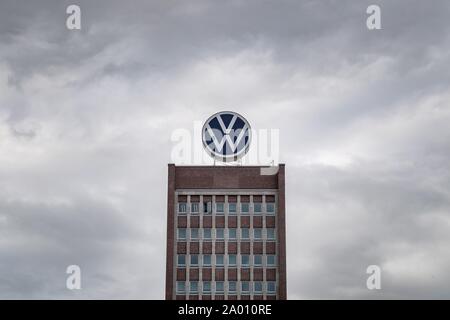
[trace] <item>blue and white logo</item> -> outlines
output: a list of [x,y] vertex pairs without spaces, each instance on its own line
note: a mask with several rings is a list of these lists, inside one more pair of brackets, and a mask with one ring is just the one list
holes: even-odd
[[250,125],[246,119],[237,113],[230,111],[222,111],[211,116],[205,123],[202,130],[202,139],[204,147],[209,154],[213,157],[224,162],[229,162],[238,160],[246,154],[249,148],[251,140],[251,129]]

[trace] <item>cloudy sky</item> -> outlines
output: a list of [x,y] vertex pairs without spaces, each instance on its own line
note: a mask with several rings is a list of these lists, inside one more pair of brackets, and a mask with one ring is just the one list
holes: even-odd
[[[172,133],[181,127],[192,131],[194,121],[202,121],[221,109],[231,109],[244,115],[255,129],[280,129],[280,161],[286,163],[288,297],[292,299],[378,298],[450,298],[450,1],[374,1],[267,1],[257,0],[207,1],[0,1],[0,298],[86,299],[115,298],[162,299],[164,295],[167,162],[171,162]],[[381,6],[382,30],[369,31],[366,26],[366,7],[373,3]],[[75,263],[82,269],[82,290],[66,290],[66,268]],[[81,8],[82,30],[66,29],[66,6],[77,3]],[[382,269],[382,290],[366,289],[366,267],[375,264]]]

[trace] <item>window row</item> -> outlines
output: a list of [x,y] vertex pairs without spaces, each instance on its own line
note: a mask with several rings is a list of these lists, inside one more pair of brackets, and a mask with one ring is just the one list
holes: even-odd
[[252,239],[263,239],[264,237],[269,240],[275,240],[276,235],[275,228],[252,228],[254,229],[246,228],[226,228],[201,228],[203,229],[197,228],[177,228],[177,239],[181,240],[192,239],[190,240],[206,239],[211,240],[214,233],[216,239],[225,239],[225,229],[227,232],[227,239],[238,240],[238,230],[240,230],[240,239],[250,239],[250,230],[252,230]]
[[[213,206],[214,204],[214,212],[217,214],[225,214],[226,203],[222,202],[218,202],[214,203],[210,202],[202,202],[204,203],[194,202],[190,203],[184,202],[178,202],[178,213],[187,213],[189,212],[194,214],[201,212],[207,214],[211,214]],[[255,213],[261,213],[265,212],[270,213],[275,213],[275,203],[271,202],[265,203],[265,205],[262,203],[257,203],[241,202],[240,205],[239,212],[244,214],[252,212]],[[230,214],[238,214],[238,203],[227,203],[228,211],[226,211]]]
[[[217,267],[225,266],[225,261],[228,266],[237,266],[237,254],[230,254],[226,255],[222,254],[217,254],[213,255],[209,254],[205,254],[201,255],[197,254],[191,254],[189,257],[189,265],[192,267],[196,267],[201,265],[205,267],[208,267],[213,265],[212,259],[215,259],[214,264]],[[252,256],[247,254],[242,254],[240,257],[240,266],[246,267],[250,266],[250,263],[252,259],[253,266],[263,266],[263,261],[264,255],[256,254]],[[276,267],[276,255],[265,255],[265,266]],[[182,254],[177,254],[177,266],[182,267],[186,266],[186,255]],[[227,258],[227,261],[224,260]]]
[[[276,294],[276,282],[274,281],[262,282],[264,281],[241,281],[240,284],[240,290],[242,294],[249,294],[253,289],[253,294],[262,293],[264,288],[268,294]],[[176,289],[177,293],[186,293],[187,288],[190,293],[200,293],[199,282],[197,281],[191,281],[187,283],[183,281],[176,281]],[[224,293],[225,287],[225,281],[217,281],[213,282],[209,281],[202,281],[201,283],[202,285],[201,292],[205,294],[210,294],[212,291],[212,287],[214,284],[215,293]],[[238,285],[238,281],[228,281],[227,284],[228,293],[237,293]],[[188,285],[188,288],[185,286]]]

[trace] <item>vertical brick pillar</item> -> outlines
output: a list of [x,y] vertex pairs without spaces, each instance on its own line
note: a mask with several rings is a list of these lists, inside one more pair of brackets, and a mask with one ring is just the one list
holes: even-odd
[[167,233],[166,256],[167,256],[166,263],[166,277],[165,300],[173,300],[173,289],[174,285],[173,281],[174,277],[174,254],[173,254],[175,245],[174,242],[175,236],[174,231],[175,199],[175,164],[168,164],[168,186],[167,221]]
[[286,275],[286,235],[285,206],[285,164],[279,164],[278,179],[278,186],[279,192],[278,196],[277,225],[278,246],[277,250],[278,254],[279,278],[278,299],[283,300],[287,300]]

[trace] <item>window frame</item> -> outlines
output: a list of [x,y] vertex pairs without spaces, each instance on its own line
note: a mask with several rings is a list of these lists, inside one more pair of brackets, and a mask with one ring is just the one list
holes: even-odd
[[[202,213],[206,215],[208,215],[212,214],[212,202],[210,201],[203,201],[202,204]],[[206,206],[206,212],[205,209],[205,204]]]
[[[241,295],[242,293],[249,294],[250,292],[250,282],[248,281],[241,281]],[[244,284],[248,285],[247,286],[247,288],[248,289],[244,290]]]
[[[267,214],[271,214],[271,215],[275,214],[276,209],[275,206],[275,202],[266,202],[266,212]],[[269,206],[273,207],[273,210],[271,211],[268,210]]]
[[[223,215],[225,212],[225,203],[223,202],[216,202],[215,205],[215,213],[219,215]],[[220,212],[218,209],[218,205],[222,205],[222,209]]]
[[[224,254],[215,254],[215,266],[218,267],[222,267],[220,268],[224,267],[225,263],[225,259]],[[221,257],[222,258],[222,262],[220,263],[218,263],[218,257]]]
[[[231,215],[236,215],[237,213],[237,203],[235,202],[229,202],[228,205],[228,213]],[[230,208],[231,205],[234,205],[234,210],[233,212]]]
[[[224,281],[215,281],[215,292],[218,293],[224,293],[225,289]],[[219,284],[221,284],[221,290],[219,290],[218,285]]]
[[[225,240],[225,232],[224,228],[215,228],[215,239],[224,240]],[[218,235],[218,231],[221,230],[222,235],[220,238]]]
[[[237,266],[237,254],[228,254],[228,266],[233,266],[233,267]],[[231,263],[230,261],[230,257],[233,256],[234,258],[234,263]]]
[[[241,232],[240,233],[240,239],[247,240],[251,239],[250,238],[250,228],[240,228]],[[244,230],[247,230],[247,235],[245,238],[244,235]]]
[[[189,265],[189,266],[193,266],[198,267],[199,265],[199,254],[190,254]],[[197,262],[195,263],[192,262],[194,257],[196,257]]]
[[[236,293],[237,291],[237,281],[231,280],[233,281],[228,281],[228,292],[231,293]],[[234,289],[231,289],[230,284],[233,283],[234,285]]]
[[[266,228],[266,236],[267,240],[276,240],[276,228]],[[272,234],[272,230],[273,232],[273,237],[270,233],[270,237],[269,235],[269,230],[270,230]]]
[[[228,228],[228,239],[232,240],[236,240],[238,239],[237,228]],[[230,237],[230,231],[233,230],[234,230],[234,237]]]
[[[273,267],[277,265],[277,261],[276,256],[275,254],[267,254],[266,257],[266,265],[269,267]],[[274,262],[273,263],[269,263],[269,257],[273,257]]]
[[[211,240],[212,238],[212,228],[202,228],[203,230],[203,239],[207,240]],[[206,237],[205,235],[205,231],[209,230],[207,231],[209,231],[209,237]]]
[[[248,254],[241,254],[241,259],[240,263],[241,267],[249,267],[250,265],[250,255]],[[244,263],[244,257],[248,258],[247,259],[247,263]]]
[[[263,255],[261,254],[254,254],[253,257],[253,265],[258,267],[262,267],[263,265]],[[260,258],[260,262],[258,263],[256,262],[256,258],[258,257]]]
[[[212,288],[211,281],[202,281],[202,293],[206,294],[210,294],[212,292]],[[205,284],[209,284],[209,290],[205,290]]]
[[[198,240],[200,239],[199,234],[199,228],[188,228],[190,229],[190,233],[189,237],[190,235],[189,239],[192,240]],[[192,235],[192,231],[193,231],[196,230],[196,237],[193,237]]]
[[[185,294],[186,292],[186,282],[184,281],[176,281],[176,293],[179,294]],[[180,290],[179,286],[182,285],[182,290]]]
[[[263,281],[254,281],[253,285],[254,293],[259,294],[261,294],[263,291]],[[257,284],[261,285],[260,286],[260,290],[257,290]]]
[[[191,211],[189,211],[193,214],[199,214],[200,209],[199,208],[199,202],[191,202]],[[196,211],[192,208],[194,208],[194,205],[196,205],[197,209]]]
[[[198,281],[189,281],[189,292],[190,294],[193,293],[197,294],[199,290],[198,289]],[[192,290],[192,286],[194,283],[196,287],[195,290]]]
[[[188,207],[187,202],[178,202],[177,209],[177,213],[180,214],[186,215],[188,212]],[[182,205],[184,205],[184,212],[182,209],[181,211]]]
[[[202,266],[206,266],[208,267],[212,266],[212,259],[211,254],[203,254],[202,257]],[[205,263],[205,257],[209,257],[209,263],[207,263],[209,264]]]
[[[182,267],[186,267],[186,254],[177,254],[177,266]],[[180,263],[180,258],[183,257],[184,259],[184,263]]]
[[[263,228],[253,228],[253,239],[260,240],[264,239],[263,238]],[[259,231],[259,237],[256,236],[256,231]]]
[[[272,294],[276,294],[276,281],[267,281],[266,284],[266,288],[267,294],[274,295]],[[269,289],[269,284],[273,284],[274,289],[273,291]]]
[[[177,239],[180,240],[187,240],[187,228],[177,228]],[[184,237],[180,237],[180,230],[184,230]]]

